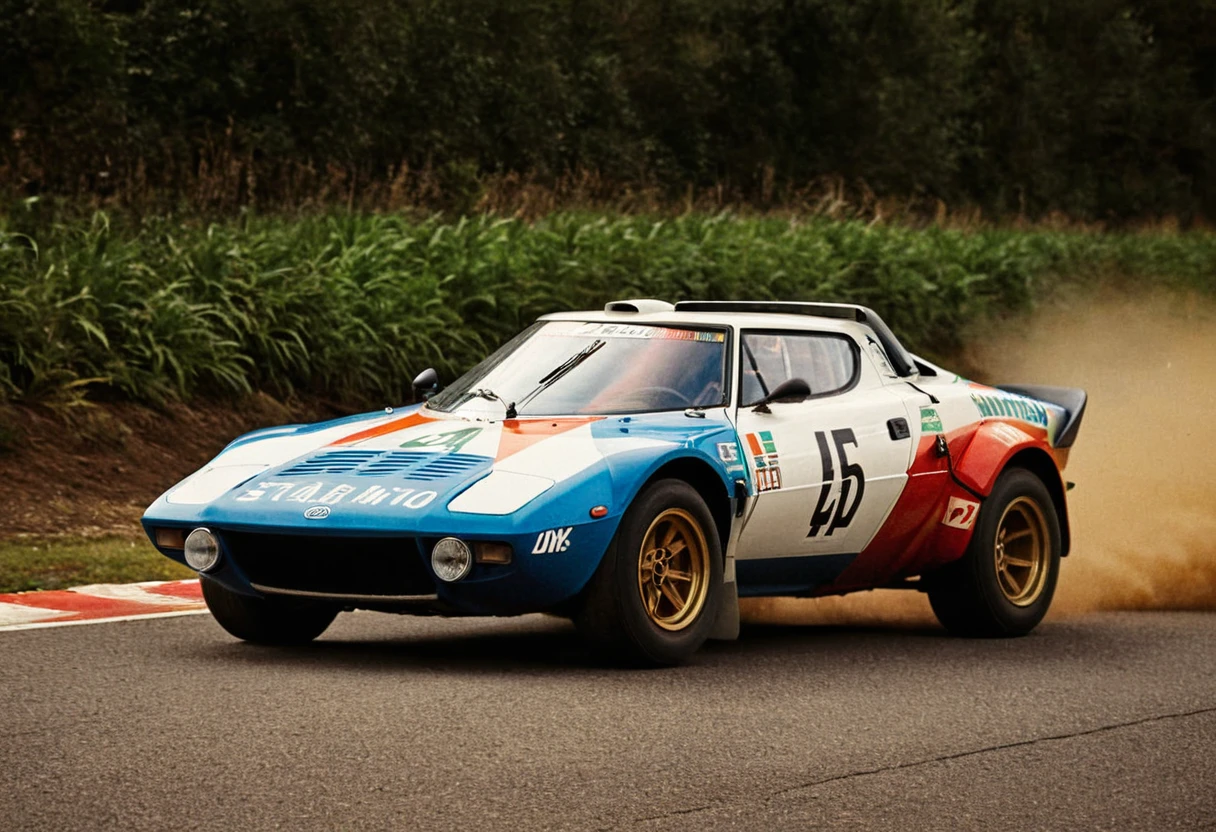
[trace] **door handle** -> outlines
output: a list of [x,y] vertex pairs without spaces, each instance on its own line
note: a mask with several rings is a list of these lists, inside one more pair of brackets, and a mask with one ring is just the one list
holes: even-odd
[[889,419],[887,425],[890,437],[894,441],[906,439],[910,437],[910,430],[906,419],[901,417]]

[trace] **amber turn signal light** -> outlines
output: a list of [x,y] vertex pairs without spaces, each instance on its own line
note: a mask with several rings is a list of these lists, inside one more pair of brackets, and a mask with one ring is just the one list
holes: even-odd
[[590,508],[589,515],[595,519],[599,519],[608,515],[608,507],[601,505]]
[[158,547],[169,549],[183,549],[185,544],[185,531],[181,529],[159,528],[155,530],[155,542]]
[[476,563],[509,564],[512,560],[512,548],[508,543],[492,542],[475,542],[473,545]]

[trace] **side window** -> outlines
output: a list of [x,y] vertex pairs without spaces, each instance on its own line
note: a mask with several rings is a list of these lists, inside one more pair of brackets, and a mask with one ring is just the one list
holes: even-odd
[[741,387],[740,406],[754,405],[785,380],[802,377],[809,385],[813,396],[824,396],[840,392],[852,386],[859,372],[858,353],[853,341],[845,336],[820,333],[795,333],[749,332],[742,336]]

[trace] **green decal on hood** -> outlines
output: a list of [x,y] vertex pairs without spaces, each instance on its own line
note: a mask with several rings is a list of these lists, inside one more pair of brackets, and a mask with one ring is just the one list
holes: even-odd
[[456,453],[469,442],[481,433],[482,427],[472,427],[444,433],[430,434],[403,443],[400,447],[406,449],[439,453]]

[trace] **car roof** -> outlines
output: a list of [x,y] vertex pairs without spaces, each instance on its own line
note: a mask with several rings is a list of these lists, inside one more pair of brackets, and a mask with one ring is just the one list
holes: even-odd
[[600,310],[589,310],[554,313],[541,316],[540,320],[555,321],[605,322],[622,324],[688,326],[701,325],[744,328],[810,330],[857,335],[866,329],[851,321],[790,314],[737,314],[718,312],[694,312],[678,311],[656,312],[607,312]]
[[826,331],[877,338],[897,375],[905,377],[917,375],[918,370],[915,359],[903,346],[882,319],[869,307],[850,304],[766,301],[684,301],[674,305],[657,299],[635,299],[609,302],[602,311],[558,313],[544,316],[540,320],[566,320],[659,325],[713,325],[717,326]]

